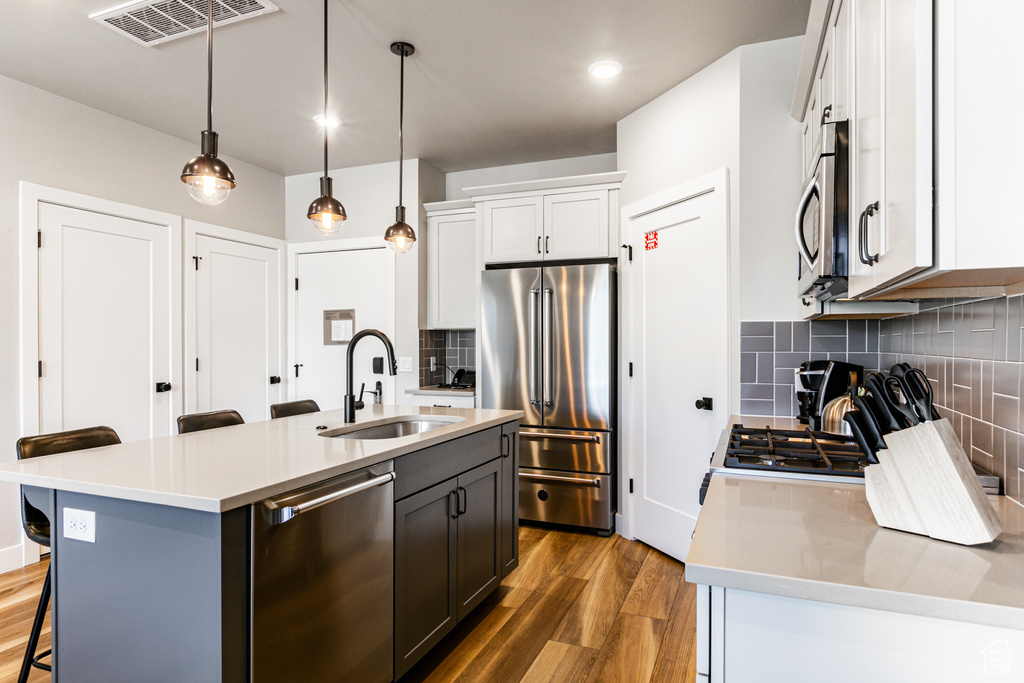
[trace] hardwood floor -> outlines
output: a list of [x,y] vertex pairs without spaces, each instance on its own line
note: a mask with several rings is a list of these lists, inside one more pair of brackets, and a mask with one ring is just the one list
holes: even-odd
[[[520,565],[486,601],[401,679],[401,683],[520,683],[589,683],[601,681],[620,683],[691,683],[695,678],[695,588],[683,580],[683,565],[647,546],[615,535],[609,538],[523,526],[520,530]],[[16,680],[48,562],[44,562],[0,576],[0,681]],[[48,616],[39,649],[49,648],[50,625]],[[29,681],[49,681],[49,673],[33,669]]]
[[[47,559],[36,564],[0,575],[0,681],[16,681],[18,676],[38,602],[49,564]],[[47,613],[38,649],[40,653],[50,647],[50,619]],[[48,672],[33,668],[29,678],[30,682],[51,680]]]
[[601,681],[619,683],[692,683],[695,679],[695,587],[683,581],[683,565],[647,546],[615,535],[609,538],[523,526],[520,530],[520,565],[488,600],[401,679],[400,683],[518,683],[589,683]]

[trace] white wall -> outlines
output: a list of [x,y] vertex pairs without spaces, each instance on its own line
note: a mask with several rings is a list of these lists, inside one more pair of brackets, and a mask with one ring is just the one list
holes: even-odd
[[799,319],[799,307],[795,294],[795,248],[792,235],[792,218],[801,183],[799,172],[800,127],[789,115],[803,38],[793,38],[742,46],[619,122],[618,127],[618,169],[626,172],[620,196],[622,206],[726,166],[730,172],[730,282],[733,395],[733,411],[738,412],[739,320]]
[[742,190],[740,194],[740,316],[740,320],[800,320],[803,308],[796,296],[797,258],[793,229],[795,206],[802,188],[800,124],[789,116],[803,41],[801,37],[741,47],[740,98],[740,168],[742,175]]
[[[286,240],[290,243],[321,241],[333,239],[380,236],[382,243],[385,230],[395,221],[395,208],[398,202],[398,161],[380,164],[332,170],[334,195],[345,207],[348,217],[339,233],[326,237],[316,231],[305,217],[310,202],[319,196],[319,172],[285,177]],[[398,355],[412,358],[412,373],[400,372],[396,379],[396,397],[401,404],[406,396],[405,390],[419,387],[419,331],[426,307],[426,250],[425,246],[426,224],[422,203],[443,200],[444,175],[425,162],[414,159],[404,161],[403,184],[403,201],[407,209],[407,221],[416,232],[418,239],[409,253],[398,256],[396,267],[396,327],[393,342]]]
[[[199,152],[199,128],[193,142],[180,140],[13,80],[0,75],[0,251],[0,367],[5,381],[0,389],[0,460],[14,460],[19,428],[18,354],[19,344],[18,316],[19,290],[18,242],[19,181],[26,181],[270,236],[283,237],[284,177],[225,156],[240,185],[225,204],[204,208],[189,197],[179,178],[182,166]],[[2,484],[0,488],[0,566],[19,566],[22,535],[17,486]],[[230,135],[225,130],[221,149],[231,151]],[[17,554],[14,565],[7,564],[9,554]]]
[[517,182],[609,172],[616,171],[616,153],[609,153],[531,163],[519,164],[462,171],[448,173],[446,177],[446,200],[453,200],[469,198],[462,188]]

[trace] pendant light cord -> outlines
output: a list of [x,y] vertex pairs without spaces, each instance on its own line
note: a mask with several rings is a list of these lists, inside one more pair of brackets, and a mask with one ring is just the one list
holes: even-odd
[[324,177],[328,177],[328,124],[327,120],[328,110],[328,0],[324,0],[324,119],[323,123],[324,131]]
[[212,122],[213,72],[213,0],[209,0],[208,5],[208,111],[207,130],[213,131]]
[[403,205],[402,196],[403,189],[404,145],[403,131],[404,115],[404,66],[407,50],[403,45],[401,52],[400,85],[400,117],[399,136],[400,156],[399,179],[399,206]]

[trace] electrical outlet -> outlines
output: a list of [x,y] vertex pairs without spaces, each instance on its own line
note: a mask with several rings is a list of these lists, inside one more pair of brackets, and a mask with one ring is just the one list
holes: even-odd
[[91,543],[95,543],[95,512],[70,508],[63,508],[63,536],[66,538],[79,540]]
[[401,372],[411,372],[412,368],[411,357],[399,357],[398,370]]
[[434,371],[436,370],[437,362],[435,357],[430,357],[430,371]]

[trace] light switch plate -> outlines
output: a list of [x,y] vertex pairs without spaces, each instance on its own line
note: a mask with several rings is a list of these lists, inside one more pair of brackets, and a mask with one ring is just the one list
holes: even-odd
[[412,368],[411,357],[400,357],[399,360],[399,368],[398,368],[400,372],[411,372]]
[[70,508],[63,508],[63,536],[66,538],[79,540],[91,543],[95,543],[95,512]]

